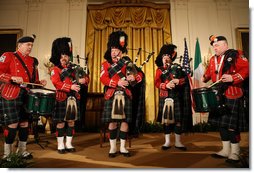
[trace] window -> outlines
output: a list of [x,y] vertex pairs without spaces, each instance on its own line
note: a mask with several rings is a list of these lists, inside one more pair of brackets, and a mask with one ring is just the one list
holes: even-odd
[[248,58],[249,60],[249,28],[237,28],[236,31],[236,37],[237,49],[243,50],[244,53],[247,59]]
[[16,51],[17,41],[18,38],[21,37],[22,33],[22,30],[20,29],[0,29],[0,57],[4,52],[8,52],[8,51],[12,52]]

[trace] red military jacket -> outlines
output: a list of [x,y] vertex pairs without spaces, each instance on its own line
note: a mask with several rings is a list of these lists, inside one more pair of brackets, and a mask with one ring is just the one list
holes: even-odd
[[[168,95],[168,88],[166,88],[166,85],[171,81],[169,80],[167,79],[166,81],[162,81],[161,78],[161,76],[163,72],[161,69],[162,68],[157,68],[156,70],[155,81],[155,85],[159,90],[160,88],[160,91],[159,96],[162,97],[167,97]],[[179,80],[179,84],[177,85],[183,85],[185,83],[185,79],[184,78],[180,78]],[[171,73],[170,75],[170,79],[172,80],[173,79],[173,75]],[[165,71],[167,67],[165,67],[164,69]]]
[[[238,56],[236,60],[235,66],[232,65],[230,69],[224,74],[231,74],[233,78],[233,83],[230,85],[229,86],[225,92],[225,96],[230,99],[234,99],[239,98],[243,96],[242,84],[245,78],[246,79],[249,75],[249,65],[248,60],[244,57]],[[205,81],[206,82],[210,80],[211,78],[212,82],[216,82],[216,76],[217,74],[215,73],[216,69],[215,56],[213,56],[210,60],[210,62],[208,66],[204,75]],[[223,61],[222,64],[218,74],[218,79],[220,79],[222,75],[222,70],[224,63]],[[220,63],[222,57],[220,56],[219,55],[217,62]]]
[[[6,99],[8,100],[12,100],[17,98],[20,92],[20,86],[15,84],[11,84],[11,77],[14,76],[22,77],[24,82],[31,82],[24,68],[13,52],[5,52],[0,58],[0,82],[4,82],[3,83],[1,87],[1,96]],[[18,50],[17,53],[21,58],[26,65],[28,69],[31,76],[34,70],[34,64],[35,58],[34,58],[30,56],[23,56]],[[36,75],[35,79],[35,83],[39,83],[38,69],[35,70]]]
[[[59,101],[63,101],[67,99],[67,92],[68,94],[71,90],[71,86],[73,83],[72,79],[69,77],[64,77],[66,78],[62,81],[60,76],[61,76],[62,71],[63,70],[56,66],[54,66],[51,70],[51,80],[56,89],[56,100]],[[79,93],[75,93],[77,94],[75,95],[77,99],[80,99],[80,95]],[[89,81],[89,76],[86,76],[86,81]],[[75,73],[71,74],[74,79],[75,74],[73,74]],[[65,68],[67,68],[66,66]]]
[[[120,77],[117,73],[112,77],[110,79],[109,73],[108,71],[111,66],[111,64],[106,61],[102,63],[101,71],[100,76],[100,81],[101,81],[103,85],[110,87],[105,93],[104,99],[105,98],[107,100],[111,98],[112,97],[114,93],[117,88],[118,82],[121,78]],[[141,72],[138,72],[135,78],[138,83],[142,81],[143,76]],[[127,87],[124,92],[131,98],[132,96],[131,92]],[[124,74],[126,74],[126,63],[121,69],[120,71]]]

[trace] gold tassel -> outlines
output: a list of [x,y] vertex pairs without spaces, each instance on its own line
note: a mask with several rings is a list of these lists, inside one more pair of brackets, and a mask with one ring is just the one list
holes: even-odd
[[174,100],[171,98],[167,98],[164,103],[162,117],[162,124],[171,124],[175,123],[174,116]]

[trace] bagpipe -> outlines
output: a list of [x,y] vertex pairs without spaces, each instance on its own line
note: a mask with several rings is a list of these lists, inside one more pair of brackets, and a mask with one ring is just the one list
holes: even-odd
[[[76,58],[78,63],[79,64],[75,64],[71,62],[69,62],[69,64],[67,68],[63,69],[61,74],[60,77],[62,81],[67,77],[69,77],[73,78],[72,74],[73,75],[74,74],[73,84],[74,83],[80,84],[78,83],[80,82],[78,82],[80,78],[84,78],[84,77],[89,75],[88,62],[88,60],[89,52],[85,58],[83,58],[78,55],[75,57],[73,58]],[[80,59],[83,59],[84,61],[84,67],[81,67],[80,64]]]
[[148,63],[150,59],[154,54],[154,52],[148,52],[144,50],[142,50],[146,53],[148,53],[148,55],[145,61],[138,67],[136,64],[139,56],[142,49],[140,48],[136,49],[127,49],[130,50],[138,50],[137,54],[135,58],[134,63],[130,60],[130,59],[129,57],[126,61],[127,67],[126,66],[127,75],[135,75],[139,72],[137,71],[142,71],[143,66]]
[[[139,133],[145,122],[145,74],[142,70],[142,69],[146,63],[147,64],[151,58],[154,54],[154,52],[148,52],[140,48],[136,49],[128,49],[130,50],[137,51],[136,57],[132,60],[128,57],[123,57],[123,59],[126,59],[126,75],[133,75],[135,76],[139,72],[143,74],[143,79],[142,81],[138,83],[135,81],[129,82],[132,95],[132,121],[129,125],[129,134],[133,136],[134,137],[138,137]],[[141,51],[148,54],[144,62],[139,66],[137,66],[137,62]],[[120,105],[122,104],[118,104],[119,108],[123,108],[125,107]]]
[[[146,53],[148,53],[148,55],[146,59],[146,60],[137,68],[142,69],[145,64],[149,62],[150,58],[154,55],[154,52],[149,52],[145,50],[140,49],[142,48],[134,49],[129,48],[128,50],[138,50],[137,54],[135,58],[134,63],[131,64],[136,65],[138,58],[141,52],[141,50]],[[131,67],[131,65],[128,66]]]
[[[60,78],[62,81],[67,77],[73,79],[73,83],[79,84],[81,88],[79,92],[82,100],[83,100],[84,92],[87,93],[87,88],[83,88],[85,87],[82,85],[80,85],[79,80],[81,78],[83,78],[89,75],[88,62],[88,60],[89,52],[85,58],[83,58],[78,55],[75,57],[73,57],[77,59],[78,64],[77,64],[70,62],[69,63],[67,67],[63,69],[61,75],[60,73]],[[77,106],[76,97],[75,99],[76,92],[72,91],[69,94],[67,101],[66,112],[65,118],[64,119],[65,121],[70,120],[77,120],[78,111]],[[81,67],[80,64],[80,59],[83,59],[84,61],[84,67]],[[74,114],[74,118],[73,116]]]
[[[190,90],[186,91],[186,86],[179,86],[176,88],[170,89],[167,91],[166,91],[169,97],[168,97],[164,100],[164,104],[162,110],[162,124],[174,124],[175,122],[175,117],[174,106],[175,102],[174,97],[176,96],[180,98],[183,103],[190,99],[187,99],[188,95],[184,93],[189,92],[189,91]],[[169,80],[171,83],[172,81],[170,80],[176,79],[186,78],[187,76],[186,72],[183,66],[180,65],[183,57],[181,56],[176,58],[177,59],[178,58],[180,59],[179,63],[172,63],[166,62],[166,64],[167,68],[162,72],[162,76],[161,76],[164,81]],[[183,106],[183,109],[186,109],[188,105],[188,104],[185,106]],[[193,58],[189,59],[188,63],[192,60],[192,59]]]

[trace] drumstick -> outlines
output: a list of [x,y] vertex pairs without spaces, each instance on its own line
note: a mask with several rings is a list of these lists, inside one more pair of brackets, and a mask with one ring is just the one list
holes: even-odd
[[55,92],[57,91],[53,89],[44,88],[43,86],[43,89]]
[[33,85],[38,86],[42,86],[43,88],[43,85],[41,84],[31,83],[27,82],[23,82],[22,84]]
[[222,81],[222,77],[221,79],[217,81],[209,86],[207,87],[210,88],[215,85]]

